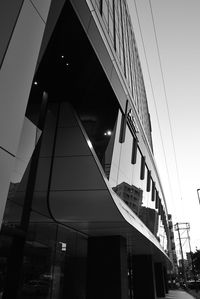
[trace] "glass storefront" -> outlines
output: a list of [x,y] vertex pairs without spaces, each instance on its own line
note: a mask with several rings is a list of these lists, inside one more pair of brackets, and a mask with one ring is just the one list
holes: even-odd
[[[40,146],[39,154],[34,163],[37,163],[37,169],[35,173],[35,177],[30,177],[33,172],[33,164],[29,163],[27,168],[21,181],[15,184],[11,183],[9,195],[6,206],[0,239],[0,249],[1,257],[0,261],[1,287],[5,298],[9,298],[11,291],[15,297],[17,289],[19,293],[19,298],[62,298],[66,297],[73,298],[84,298],[86,291],[86,268],[87,246],[87,238],[79,233],[72,230],[64,224],[56,222],[51,216],[51,212],[48,201],[50,189],[49,190],[52,169],[51,165],[54,158],[54,144],[56,124],[59,104],[49,104],[42,141],[38,146]],[[30,181],[32,181],[33,189],[31,207],[27,209],[27,193],[31,196],[27,189],[28,185],[30,189]],[[26,223],[23,216],[25,209],[29,216]],[[10,285],[13,280],[17,281],[11,290]]]
[[[85,298],[86,291],[87,255],[87,236],[73,230],[68,225],[66,216],[62,221],[56,218],[57,213],[62,216],[62,207],[59,202],[62,198],[67,206],[69,200],[73,200],[69,197],[74,191],[73,186],[78,186],[74,180],[69,179],[67,187],[62,185],[60,181],[61,175],[56,165],[58,160],[66,160],[67,156],[76,155],[77,151],[85,151],[84,144],[69,141],[76,137],[80,140],[79,133],[74,123],[76,113],[72,115],[70,106],[65,103],[49,103],[43,134],[36,147],[40,147],[38,153],[37,160],[32,159],[37,165],[33,178],[33,164],[29,163],[22,179],[18,184],[11,184],[1,235],[1,271],[2,281],[5,298],[10,290],[9,286],[17,274],[18,278],[16,282],[16,290],[13,286],[13,292],[17,290],[22,298],[66,298]],[[134,163],[132,159],[134,137],[129,127],[126,126],[124,143],[119,141],[122,113],[116,109],[118,113],[111,123],[114,127],[109,127],[111,134],[104,135],[105,128],[102,129],[101,139],[106,140],[103,147],[99,147],[98,131],[92,131],[81,110],[78,111],[79,117],[75,120],[80,122],[85,129],[98,158],[111,186],[116,193],[146,225],[157,238],[165,250],[167,247],[166,234],[159,210],[155,208],[156,200],[152,201],[152,186],[147,192],[148,169],[138,145]],[[27,199],[27,186],[31,187],[33,184],[33,191],[30,210],[26,205]],[[61,176],[69,176],[72,166],[67,165]],[[24,222],[23,216],[25,208],[29,215],[27,219],[28,223]],[[101,114],[98,110],[92,113],[99,119]],[[129,275],[133,275],[132,263],[130,265]],[[104,116],[104,121],[109,115],[109,110]],[[19,268],[20,262],[23,267]],[[19,247],[16,253],[16,246]]]

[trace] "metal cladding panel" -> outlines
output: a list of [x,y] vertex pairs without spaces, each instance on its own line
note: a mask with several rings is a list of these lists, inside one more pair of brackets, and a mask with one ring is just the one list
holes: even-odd
[[14,29],[23,3],[23,0],[14,0],[16,1],[10,0],[5,0],[0,2],[0,34],[1,38],[0,57],[0,66],[2,65],[4,57],[6,54],[7,49],[9,45],[10,40],[11,40]]
[[13,157],[4,151],[5,150],[0,149],[0,170],[1,168],[0,175],[0,225],[3,218],[3,215],[6,202],[7,198],[8,191],[10,182],[10,177],[14,167],[14,157]]
[[29,1],[25,1],[23,5],[14,31],[1,69],[0,78],[0,92],[1,102],[3,109],[0,110],[0,132],[1,146],[10,152],[15,155],[17,148],[22,127],[26,108],[34,74],[43,35],[45,25],[35,9]]
[[46,22],[49,12],[49,8],[52,1],[53,0],[47,0],[43,1],[39,0],[32,0],[32,4],[33,4],[36,10],[37,10],[41,17],[44,21],[45,22]]

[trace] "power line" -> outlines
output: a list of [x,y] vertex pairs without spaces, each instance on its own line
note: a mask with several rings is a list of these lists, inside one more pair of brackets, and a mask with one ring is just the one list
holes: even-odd
[[154,90],[151,77],[150,70],[147,57],[146,50],[144,42],[144,40],[142,32],[141,25],[140,21],[137,7],[136,0],[134,0],[135,9],[137,17],[139,28],[140,33],[142,41],[143,50],[144,50],[145,59],[147,67],[148,74],[150,82],[151,89],[153,98],[154,106],[155,106],[156,116],[158,124],[159,132],[162,145],[163,152],[165,161],[165,164],[167,172],[168,181],[172,198],[173,198],[173,195],[171,183],[170,179],[168,166],[167,163],[166,155],[164,147],[164,144],[162,136],[161,128],[159,119],[157,106],[155,98]]
[[173,136],[172,127],[170,116],[168,101],[164,76],[161,60],[160,52],[159,48],[157,35],[154,18],[153,11],[152,7],[151,0],[149,0],[149,3],[151,14],[153,26],[155,38],[157,50],[159,61],[160,68],[161,72],[162,79],[164,91],[165,99],[167,110],[168,117],[169,121],[170,131],[172,142],[174,154],[176,170],[177,177],[181,199],[182,201],[182,196],[180,180],[178,168],[177,159],[176,153],[174,140]]

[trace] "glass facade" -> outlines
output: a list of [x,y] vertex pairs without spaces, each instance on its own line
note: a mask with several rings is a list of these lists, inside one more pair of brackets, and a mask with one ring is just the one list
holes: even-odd
[[[129,126],[125,124],[125,132],[124,141],[120,143],[120,134],[122,113],[117,105],[112,122],[109,116],[109,110],[104,114],[103,120],[110,120],[110,135],[103,126],[100,135],[98,126],[92,126],[79,106],[74,115],[68,104],[52,102],[48,105],[42,137],[38,141],[34,152],[21,181],[15,185],[11,184],[0,239],[1,249],[1,271],[5,298],[9,298],[9,292],[18,290],[21,298],[66,298],[85,298],[87,285],[88,236],[72,228],[73,222],[78,216],[80,207],[73,208],[76,201],[80,203],[80,190],[84,201],[86,191],[89,197],[89,188],[95,189],[96,197],[100,189],[100,184],[95,186],[89,174],[92,170],[89,160],[89,149],[82,141],[77,125],[79,123],[94,149],[97,157],[109,181],[110,185],[116,193],[127,205],[144,223],[157,238],[163,248],[167,251],[167,241],[161,206],[161,200],[158,196],[158,191],[152,187],[152,181],[148,187],[148,169],[143,156],[138,146],[133,147],[134,137]],[[132,250],[128,250],[128,261],[129,299],[133,298],[132,276],[134,275],[134,266],[132,262]],[[86,160],[88,178],[83,178],[80,174]],[[91,114],[100,121],[102,116],[99,108]],[[14,278],[16,283],[11,291],[9,287]],[[137,149],[134,160],[132,159],[133,149]],[[155,197],[152,202],[152,190],[155,190]],[[20,260],[23,268],[19,271]],[[73,209],[75,214],[66,211]],[[30,203],[27,194],[32,198]],[[74,118],[77,112],[78,119]],[[19,280],[15,279],[17,273]],[[15,251],[17,246],[20,251]],[[90,120],[95,118],[90,116]]]
[[118,61],[121,68],[122,73],[126,81],[132,96],[133,102],[135,106],[139,116],[145,132],[146,136],[151,147],[153,149],[151,134],[151,127],[150,116],[148,111],[148,107],[147,100],[143,78],[139,57],[134,34],[130,17],[126,1],[124,0],[92,0],[93,5],[97,12],[97,13],[101,15],[106,33],[112,45]]
[[[128,215],[136,221],[144,223],[143,228],[156,237],[166,253],[168,249],[168,236],[167,211],[161,188],[153,173],[155,169],[150,169],[136,134],[137,128],[133,115],[127,104],[125,114],[122,110],[114,92],[70,2],[66,1],[45,53],[39,65],[33,81],[37,81],[39,86],[32,86],[26,111],[26,115],[20,141],[14,174],[11,181],[0,237],[0,293],[4,299],[12,298],[59,299],[63,298],[76,299],[87,299],[92,289],[88,281],[88,268],[96,271],[93,261],[99,260],[99,268],[104,260],[104,256],[100,256],[101,249],[95,239],[103,238],[111,247],[106,261],[113,260],[110,269],[107,265],[101,269],[102,273],[116,272],[123,267],[124,285],[128,279],[129,291],[127,298],[135,299],[133,281],[136,275],[133,260],[135,252],[134,243],[130,238],[133,233],[137,238],[137,246],[150,245],[155,246],[156,239],[146,239],[141,231],[128,223],[114,200],[115,196],[126,207]],[[93,0],[92,2],[103,23],[119,63],[123,75],[129,87],[136,107],[150,144],[151,140],[150,121],[143,79],[133,31],[125,0]],[[108,249],[103,245],[105,256]],[[91,248],[96,248],[98,255],[95,250],[91,252]],[[112,282],[116,288],[114,278]]]
[[[135,147],[136,138],[131,131],[130,127],[126,125],[124,142],[120,143],[120,131],[122,123],[122,113],[119,111],[115,134],[115,138],[111,162],[109,177],[109,181],[113,189],[117,194],[146,225],[149,229],[158,239],[161,245],[167,252],[168,248],[168,239],[167,212],[164,200],[161,196],[161,192],[155,188],[155,184],[151,177],[150,172],[145,162],[145,158],[142,153],[138,145]],[[133,150],[136,151],[134,161],[132,160]],[[152,193],[156,194],[152,197]]]
[[[150,170],[145,163],[144,174],[143,180],[140,175],[142,160],[142,152],[137,144],[135,151],[135,162],[131,163],[133,152],[134,142],[137,138],[135,133],[137,129],[136,123],[130,123],[127,127],[126,134],[124,143],[120,143],[116,136],[112,161],[112,167],[109,179],[113,188],[116,192],[139,216],[150,229],[161,243],[167,252],[168,227],[167,220],[167,208],[160,187],[160,182],[156,187],[154,181],[151,177],[149,183],[150,187],[148,192],[146,189],[147,181],[147,174]],[[102,17],[104,30],[110,40],[122,71],[122,75],[124,76],[129,88],[130,92],[141,122],[145,131],[146,136],[151,147],[153,149],[151,134],[151,125],[144,82],[137,47],[127,4],[125,0],[92,0],[96,12]],[[141,196],[135,196],[136,204],[126,199],[135,197],[124,191],[126,183],[129,189],[136,189],[129,191],[135,193],[139,192]],[[119,136],[121,118],[120,114],[117,121],[118,127],[114,133]],[[158,195],[154,199],[152,192]],[[107,161],[107,164],[111,163]]]
[[[82,294],[86,294],[86,269],[87,247],[87,238],[82,234],[70,229],[65,223],[57,222],[53,215],[50,204],[50,198],[55,191],[51,186],[52,178],[52,166],[56,159],[55,155],[55,151],[59,152],[60,144],[56,134],[60,112],[60,103],[48,104],[48,111],[45,120],[45,125],[43,135],[37,145],[31,160],[23,176],[22,180],[17,183],[11,185],[3,222],[2,230],[0,238],[1,262],[1,271],[4,293],[5,298],[10,298],[10,291],[16,294],[15,286],[18,290],[20,298],[81,298]],[[17,281],[11,290],[10,285],[13,280]],[[21,260],[22,262],[22,270],[18,269]],[[54,167],[54,176],[59,176],[55,172]],[[23,246],[24,250],[20,250]],[[34,165],[36,168],[34,172]]]

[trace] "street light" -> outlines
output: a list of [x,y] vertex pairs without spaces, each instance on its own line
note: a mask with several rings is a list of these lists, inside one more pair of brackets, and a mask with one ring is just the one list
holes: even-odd
[[198,188],[197,191],[198,199],[200,204],[200,193],[199,195],[200,188]]

